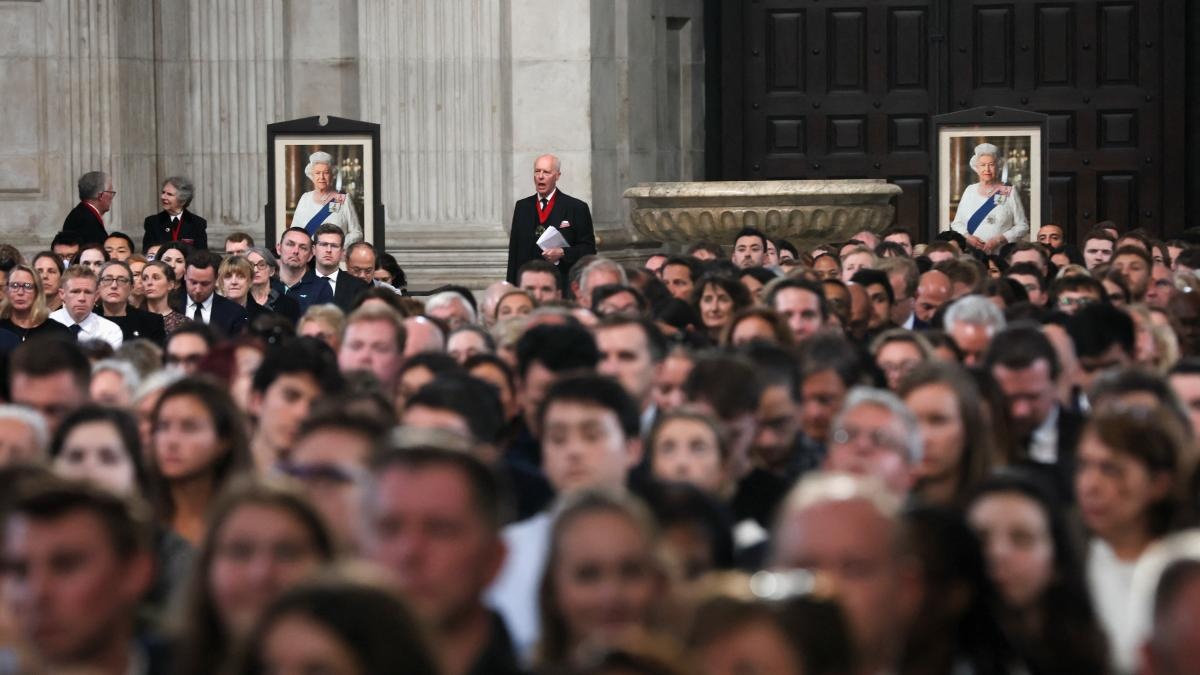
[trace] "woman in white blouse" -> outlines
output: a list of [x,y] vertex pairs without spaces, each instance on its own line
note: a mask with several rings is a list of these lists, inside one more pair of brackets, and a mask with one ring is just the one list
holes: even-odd
[[951,229],[963,235],[970,245],[986,253],[994,252],[1004,245],[1027,237],[1029,233],[1029,224],[1018,194],[1013,187],[1002,184],[998,179],[1003,163],[998,146],[986,143],[977,146],[969,164],[979,178],[979,182],[968,186],[961,197]]

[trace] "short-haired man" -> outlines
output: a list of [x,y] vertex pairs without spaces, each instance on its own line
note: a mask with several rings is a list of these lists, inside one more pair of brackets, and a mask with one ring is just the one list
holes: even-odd
[[1116,239],[1107,232],[1100,229],[1094,229],[1086,235],[1080,249],[1087,269],[1091,270],[1100,265],[1110,262],[1115,249]]
[[643,266],[643,268],[652,274],[658,276],[662,266],[665,262],[668,256],[662,253],[657,253],[649,256]]
[[375,274],[379,267],[379,257],[374,246],[368,242],[358,241],[347,247],[345,255],[346,259],[346,270],[351,275],[372,286],[384,288],[400,294],[400,290],[391,284],[375,278]]
[[1016,326],[997,333],[986,354],[983,365],[989,371],[1005,399],[1009,413],[1009,421],[1024,462],[1048,475],[1054,482],[1063,503],[1072,503],[1074,489],[1075,447],[1082,425],[1080,416],[1060,404],[1058,399],[1059,359],[1053,344],[1037,327]]
[[1061,250],[1065,242],[1064,230],[1063,226],[1055,223],[1047,223],[1040,226],[1037,232],[1037,243],[1041,244],[1052,252]]
[[498,479],[490,468],[461,448],[427,445],[386,451],[373,463],[371,484],[366,502],[365,555],[391,573],[396,584],[430,631],[431,644],[444,674],[462,675],[479,672],[506,674],[521,673],[504,620],[485,606],[482,595],[504,566],[507,550],[500,533],[506,504]]
[[876,269],[886,274],[893,291],[893,298],[891,320],[896,326],[910,330],[926,328],[925,324],[918,322],[915,312],[916,295],[918,290],[920,272],[916,262],[910,258],[902,257],[889,257],[881,260]]
[[885,230],[882,234],[883,242],[895,243],[903,247],[906,253],[910,258],[913,254],[913,243],[912,236],[908,229],[900,226],[894,226]]
[[997,333],[1005,329],[1006,323],[1004,316],[996,306],[986,297],[979,295],[968,295],[954,302],[946,312],[943,318],[943,328],[963,355],[963,363],[968,366],[974,366],[980,363]]
[[215,293],[217,271],[221,262],[215,255],[206,250],[198,250],[188,256],[185,270],[186,298],[187,298],[185,316],[195,322],[204,324],[212,328],[220,337],[234,337],[248,324],[248,314],[246,308]]
[[859,285],[864,289],[870,307],[867,325],[867,334],[868,338],[893,327],[891,316],[894,299],[894,292],[887,274],[877,269],[863,268],[857,271],[851,279],[852,283]]
[[217,341],[217,337],[211,328],[203,324],[185,323],[168,337],[164,350],[164,364],[169,368],[173,368],[186,375],[193,375],[199,372],[199,366]]
[[390,396],[395,396],[398,375],[405,351],[407,334],[403,319],[391,308],[375,303],[363,305],[347,318],[338,355],[338,364],[343,373],[355,370],[366,370],[372,372],[379,381],[384,391]]
[[371,286],[366,282],[350,274],[341,275],[340,265],[342,260],[345,235],[337,225],[330,223],[325,223],[318,227],[313,236],[313,244],[315,255],[316,284],[325,284],[332,288],[332,302],[348,314],[359,294]]
[[407,334],[403,356],[407,358],[417,354],[432,352],[444,352],[446,345],[446,333],[440,321],[426,316],[411,316],[402,320]]
[[14,350],[10,358],[9,373],[9,388],[13,403],[27,406],[41,414],[50,433],[54,433],[63,419],[71,412],[86,403],[91,381],[91,365],[77,343],[59,339],[37,338],[24,342]]
[[40,464],[45,461],[49,437],[46,422],[39,412],[22,405],[10,404],[0,404],[0,468],[18,464]]
[[595,336],[600,355],[597,371],[617,380],[638,405],[641,415],[640,431],[648,431],[655,414],[652,393],[659,369],[666,355],[667,340],[651,320],[621,316],[611,316],[603,319],[595,329]]
[[750,451],[757,433],[757,412],[764,381],[758,374],[754,363],[740,354],[711,353],[697,357],[684,383],[683,392],[687,403],[718,421],[726,451],[729,475],[737,482],[747,475],[753,464]]
[[126,234],[122,232],[114,232],[109,234],[103,243],[103,247],[110,260],[125,261],[133,254],[134,246],[133,240]]
[[[619,384],[607,377],[596,375],[578,375],[559,380],[546,392],[539,410],[538,418],[543,440],[543,464],[545,475],[561,498],[590,489],[619,490],[625,486],[629,471],[640,461],[639,417],[636,405]],[[552,518],[548,510],[504,529],[504,536],[510,554],[502,572],[489,592],[490,603],[501,612],[511,631],[519,653],[526,653],[537,641],[540,631],[537,609],[537,590],[545,568]]]
[[313,242],[306,230],[298,227],[287,228],[282,235],[277,250],[280,265],[278,277],[289,296],[299,304],[301,315],[310,305],[332,303],[333,289],[327,282],[318,285],[316,274],[308,265],[314,254]]
[[691,298],[698,275],[694,259],[682,256],[672,256],[666,260],[660,270],[659,275],[672,297],[690,303]]
[[576,297],[580,306],[591,309],[592,291],[596,288],[603,285],[614,284],[627,285],[629,280],[622,266],[609,258],[597,257],[589,263],[581,270]]
[[229,234],[225,239],[224,244],[224,251],[226,255],[234,255],[245,254],[249,249],[254,247],[255,243],[253,237],[245,232],[237,231]]
[[697,261],[704,262],[721,259],[725,257],[724,249],[718,244],[710,241],[699,241],[690,245],[685,251],[685,255],[692,258]]
[[1118,271],[1124,278],[1130,290],[1131,302],[1136,303],[1143,302],[1149,289],[1153,261],[1148,251],[1136,246],[1122,246],[1115,251],[1111,262],[1112,268]]
[[733,250],[731,259],[736,266],[742,269],[762,266],[767,246],[767,238],[764,233],[754,227],[744,227],[735,235]]
[[940,271],[930,270],[920,275],[915,299],[914,310],[916,320],[927,326],[932,324],[935,315],[951,297],[952,283],[948,275]]
[[1135,325],[1132,318],[1125,311],[1107,303],[1095,303],[1080,308],[1066,321],[1066,329],[1071,339],[1079,366],[1078,376],[1074,381],[1084,393],[1091,391],[1093,384],[1102,373],[1131,366],[1134,362],[1135,350]]
[[1004,272],[1004,278],[1013,280],[1025,289],[1030,303],[1037,307],[1045,308],[1048,300],[1045,277],[1035,264],[1023,262],[1011,266]]
[[94,312],[98,296],[98,282],[96,274],[85,265],[76,265],[64,271],[60,286],[60,295],[64,305],[51,313],[50,318],[66,326],[78,341],[99,340],[109,344],[114,350],[120,347],[123,342],[123,333],[118,325]]
[[1145,298],[1147,305],[1165,310],[1172,296],[1175,292],[1174,275],[1170,266],[1162,262],[1155,261],[1152,266],[1150,280]]
[[896,395],[885,390],[856,386],[847,396],[842,409],[834,420],[825,466],[829,470],[871,477],[879,481],[898,496],[906,495],[912,486],[913,472],[920,463],[922,452],[922,440],[916,418]]
[[539,304],[562,298],[562,279],[554,265],[544,260],[535,259],[524,264],[518,271],[517,286],[531,294]]
[[785,500],[772,540],[771,567],[783,574],[800,568],[831,577],[849,626],[859,673],[897,672],[906,637],[918,612],[922,597],[919,565],[909,552],[900,518],[901,498],[870,479],[838,473],[815,473],[806,475]]
[[107,173],[100,171],[93,171],[84,174],[79,178],[77,186],[80,202],[69,212],[64,221],[61,230],[75,235],[80,245],[93,244],[102,244],[108,236],[103,217],[111,208],[116,192],[113,188],[111,177]]
[[464,326],[476,324],[476,314],[474,305],[464,295],[467,291],[460,292],[453,290],[446,290],[432,296],[425,302],[425,316],[437,319],[445,323],[449,331],[453,331]]
[[25,643],[46,672],[82,672],[112,675],[167,672],[159,654],[149,650],[138,639],[136,624],[140,601],[153,584],[155,568],[151,546],[151,524],[146,514],[118,497],[96,488],[47,477],[29,485],[8,509],[4,524],[3,561],[6,581],[4,599],[9,615],[18,618],[17,624]]
[[785,278],[771,282],[765,289],[764,302],[784,319],[797,344],[819,331],[826,325],[829,315],[829,308],[822,288],[818,283],[799,278]]
[[342,387],[342,377],[338,369],[336,356],[326,344],[316,339],[301,337],[269,348],[252,378],[248,412],[257,420],[251,440],[251,450],[255,465],[261,475],[269,474],[282,461],[286,461],[295,441],[299,427],[309,413],[313,401],[323,393],[335,397]]
[[69,266],[72,258],[79,252],[81,245],[78,236],[73,232],[58,232],[53,238],[51,244],[51,250],[62,262],[64,267]]
[[[565,278],[580,258],[596,253],[595,241],[591,212],[586,202],[570,196],[557,189],[557,184],[561,176],[561,163],[558,157],[546,153],[534,161],[533,172],[536,193],[515,203],[511,227],[506,278],[509,283],[518,283],[517,272],[528,260],[543,259],[556,266],[560,275]],[[552,247],[544,249],[536,242],[548,227],[555,227],[566,241],[567,247]]]
[[1010,266],[1023,262],[1027,262],[1035,264],[1044,276],[1049,272],[1049,252],[1045,247],[1037,243],[1026,241],[1019,241],[1012,245],[1007,254],[1008,261]]

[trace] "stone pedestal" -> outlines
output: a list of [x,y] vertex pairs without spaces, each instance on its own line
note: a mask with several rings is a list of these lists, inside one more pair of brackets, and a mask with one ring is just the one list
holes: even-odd
[[844,240],[862,229],[881,231],[891,224],[895,213],[890,201],[901,193],[901,188],[879,179],[856,180],[708,182],[687,182],[643,184],[626,190],[624,196],[632,202],[631,220],[634,230],[646,239],[671,244],[686,244],[702,240],[732,245],[736,233],[744,227],[756,227],[772,237],[787,239],[799,247],[808,248],[824,242]]

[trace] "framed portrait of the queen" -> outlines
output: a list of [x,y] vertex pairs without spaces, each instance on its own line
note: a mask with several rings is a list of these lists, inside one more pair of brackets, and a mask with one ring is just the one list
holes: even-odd
[[1037,231],[1045,220],[1048,205],[1044,198],[1046,152],[1044,115],[994,108],[983,108],[935,117],[937,147],[934,153],[938,177],[937,202],[931,210],[936,216],[933,233],[952,230],[963,235],[971,245],[991,254],[1005,243],[1021,240],[1036,241]]
[[382,206],[378,203],[379,185],[379,127],[375,124],[337,118],[318,118],[314,117],[268,125],[269,157],[268,178],[271,197],[266,213],[267,237],[272,242],[289,227],[299,227],[312,234],[323,223],[337,224],[345,234],[346,246],[362,240],[379,248],[384,245]]

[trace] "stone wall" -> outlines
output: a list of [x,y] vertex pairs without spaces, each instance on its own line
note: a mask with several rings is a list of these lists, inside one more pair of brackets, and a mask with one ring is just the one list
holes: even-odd
[[74,180],[94,168],[112,172],[117,193],[109,224],[140,239],[142,219],[157,210],[158,184],[166,175],[187,174],[198,185],[193,210],[208,218],[214,247],[234,229],[262,236],[266,185],[266,124],[320,113],[381,123],[383,200],[389,243],[417,287],[451,280],[479,285],[502,273],[512,202],[531,193],[531,162],[544,151],[563,158],[562,190],[591,201],[602,246],[627,253],[642,243],[629,227],[622,191],[637,182],[699,179],[703,172],[703,55],[701,0],[0,0],[0,76],[5,124],[0,132],[0,238],[30,252],[47,244],[76,200]]

